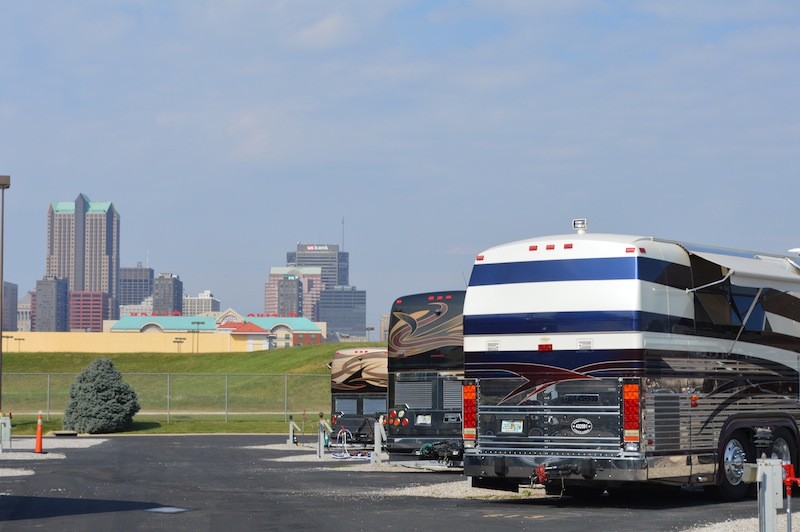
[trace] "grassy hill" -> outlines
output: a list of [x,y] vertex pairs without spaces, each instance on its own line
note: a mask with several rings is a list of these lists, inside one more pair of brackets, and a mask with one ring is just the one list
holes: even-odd
[[327,365],[332,359],[334,352],[343,348],[367,346],[382,346],[386,344],[374,342],[365,344],[339,343],[330,343],[247,353],[180,354],[174,353],[132,353],[99,355],[95,353],[3,353],[3,373],[77,373],[96,358],[109,358],[122,373],[246,373],[269,374],[329,374]]
[[[29,413],[52,407],[56,412],[67,404],[69,386],[75,375],[96,358],[109,358],[136,391],[143,409],[137,417],[130,433],[261,432],[284,433],[288,428],[284,415],[254,415],[247,412],[268,410],[280,413],[288,401],[289,411],[328,411],[330,402],[330,380],[323,377],[331,373],[327,366],[337,349],[368,346],[382,347],[386,344],[375,342],[366,344],[333,343],[248,353],[179,354],[130,353],[101,355],[94,353],[3,353],[3,408]],[[166,373],[171,375],[171,411],[188,410],[198,415],[173,415],[169,417],[145,415],[145,411],[162,410],[166,402]],[[14,415],[14,435],[35,434],[37,421],[35,415]],[[225,388],[228,380],[224,375],[230,375],[229,390],[232,411],[246,415],[209,415],[209,409],[218,412],[226,407],[227,400]],[[60,429],[60,414],[44,417],[45,432]],[[284,384],[289,384],[289,392],[284,392]],[[285,374],[297,376],[284,378]]]

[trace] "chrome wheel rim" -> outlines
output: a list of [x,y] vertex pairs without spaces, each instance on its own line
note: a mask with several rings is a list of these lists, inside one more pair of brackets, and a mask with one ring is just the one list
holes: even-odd
[[726,478],[731,485],[737,485],[742,482],[744,470],[744,465],[746,462],[746,454],[742,445],[738,440],[733,439],[728,442],[725,448],[723,458],[723,467]]
[[784,465],[791,464],[791,453],[788,442],[782,438],[777,438],[773,444],[772,456],[781,460]]

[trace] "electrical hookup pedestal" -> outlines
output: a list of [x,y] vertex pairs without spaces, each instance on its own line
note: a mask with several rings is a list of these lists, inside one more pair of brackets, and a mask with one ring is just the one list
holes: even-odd
[[777,511],[786,507],[787,531],[792,532],[792,514],[791,503],[792,487],[796,485],[800,486],[800,480],[794,476],[794,467],[790,464],[785,464],[778,458],[767,458],[763,456],[753,464],[744,464],[744,482],[758,484],[759,532],[775,532],[777,528]]
[[0,452],[9,451],[11,450],[11,437],[12,433],[11,420],[10,416],[0,412]]

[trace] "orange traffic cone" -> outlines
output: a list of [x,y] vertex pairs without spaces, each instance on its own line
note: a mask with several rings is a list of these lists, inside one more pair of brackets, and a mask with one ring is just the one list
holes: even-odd
[[42,416],[43,415],[39,414],[38,419],[36,435],[35,453],[43,453],[42,446]]

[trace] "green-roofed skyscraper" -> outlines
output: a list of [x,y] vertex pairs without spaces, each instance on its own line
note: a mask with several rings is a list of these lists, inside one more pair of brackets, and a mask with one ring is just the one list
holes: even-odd
[[70,292],[101,292],[109,295],[111,299],[106,319],[116,319],[118,314],[117,297],[119,278],[119,261],[120,217],[113,203],[91,201],[85,194],[80,194],[74,202],[52,202],[48,211],[46,269],[45,275],[67,280]]

